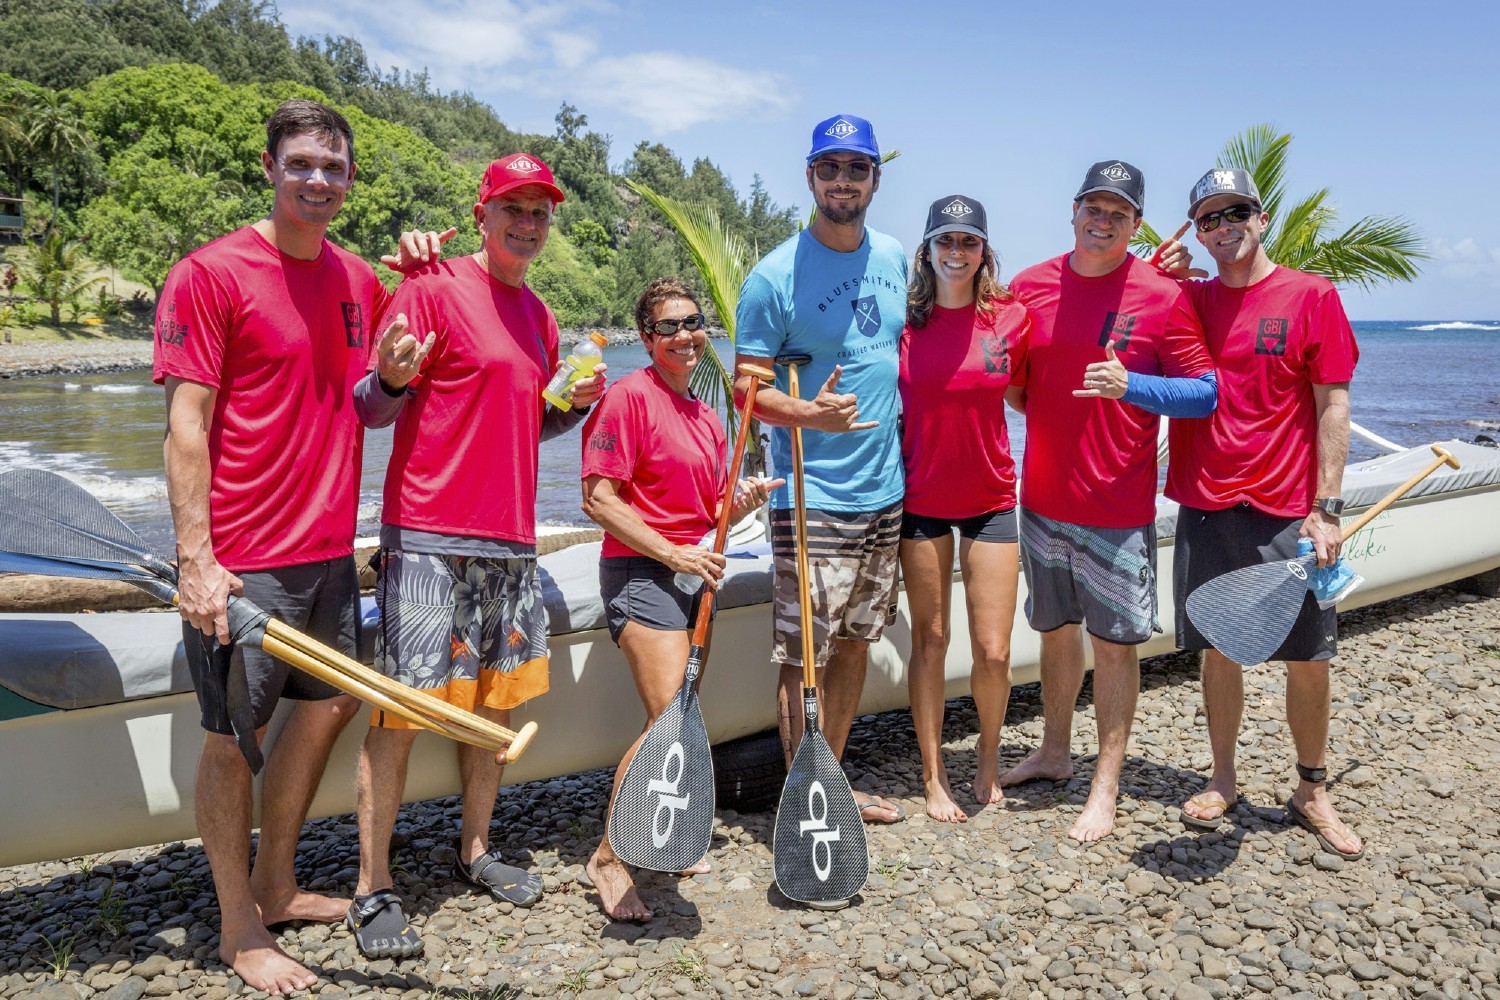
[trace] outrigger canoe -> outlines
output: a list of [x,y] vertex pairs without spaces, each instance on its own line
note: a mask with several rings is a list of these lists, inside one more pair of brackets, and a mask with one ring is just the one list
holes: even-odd
[[[194,838],[194,779],[202,737],[175,613],[0,614],[0,867],[84,855]],[[526,756],[505,771],[512,783],[613,765],[641,728],[642,714],[624,657],[608,637],[597,583],[598,542],[569,548],[540,558],[551,629],[551,690],[514,713],[515,724],[534,718],[541,730]],[[1461,462],[1460,470],[1442,468],[1345,543],[1345,556],[1366,582],[1340,607],[1347,609],[1482,574],[1491,589],[1500,566],[1500,449],[1455,441],[1443,443]],[[712,660],[702,687],[703,714],[715,743],[775,727],[775,673],[770,668],[770,557],[764,536],[731,543],[729,576],[718,603]],[[910,639],[909,612],[902,593],[896,623],[875,646],[860,711],[870,713],[908,706],[906,667]],[[1350,465],[1345,477],[1346,517],[1353,518],[1429,462],[1433,453],[1425,446]],[[460,789],[453,745],[425,732],[417,738],[406,791],[408,802],[455,794]],[[353,811],[355,758],[365,729],[356,722],[341,738],[310,811],[314,818]],[[1141,649],[1148,656],[1172,650],[1174,608],[1170,587],[1176,505],[1159,497],[1157,512],[1161,622],[1166,631]],[[962,595],[955,597],[947,676],[948,696],[966,695],[971,666]],[[1015,683],[1036,681],[1039,641],[1020,615],[1011,640]]]

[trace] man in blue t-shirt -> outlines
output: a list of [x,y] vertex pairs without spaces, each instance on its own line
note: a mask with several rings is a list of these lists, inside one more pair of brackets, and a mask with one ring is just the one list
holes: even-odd
[[[790,468],[790,427],[803,427],[808,553],[814,588],[812,594],[813,642],[825,735],[835,755],[841,757],[863,688],[870,644],[880,639],[894,592],[904,483],[897,420],[899,341],[905,318],[907,264],[899,241],[864,227],[864,217],[880,179],[880,152],[870,123],[854,115],[836,115],[815,126],[805,174],[818,212],[810,226],[764,256],[744,282],[737,311],[737,362],[767,365],[782,355],[806,355],[812,359],[799,369],[800,389],[812,399],[789,396],[786,368],[778,368],[776,387],[759,391],[755,415],[773,428],[771,452],[778,471]],[[804,728],[801,693],[802,666],[794,526],[789,486],[772,496],[774,623],[772,659],[780,665],[778,718],[788,764]],[[905,814],[882,797],[854,793],[866,821],[897,823]],[[736,380],[736,395],[743,399],[749,376]]]

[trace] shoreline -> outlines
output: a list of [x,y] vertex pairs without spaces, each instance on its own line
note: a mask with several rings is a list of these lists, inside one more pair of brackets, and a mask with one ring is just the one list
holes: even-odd
[[[152,364],[153,340],[99,339],[94,340],[33,342],[21,344],[0,344],[0,380],[56,375],[109,373],[148,369]],[[607,336],[611,347],[626,347],[638,343],[636,331],[627,328],[588,327],[560,331],[560,354],[566,354],[569,347],[586,337],[591,330],[598,329]],[[723,330],[710,330],[710,339],[727,340]]]
[[[909,817],[901,825],[868,827],[872,878],[851,908],[826,914],[790,905],[770,886],[772,812],[720,812],[707,876],[642,875],[642,895],[658,916],[643,926],[605,920],[582,867],[602,833],[608,769],[501,788],[492,829],[492,846],[543,875],[547,895],[529,911],[470,894],[451,872],[459,799],[439,799],[402,807],[393,854],[398,892],[428,947],[423,957],[402,962],[363,960],[346,928],[307,924],[278,930],[278,943],[319,972],[319,998],[597,996],[1037,997],[1419,996],[1497,996],[1500,986],[1500,819],[1491,808],[1487,761],[1500,757],[1500,597],[1479,597],[1450,585],[1342,614],[1328,763],[1334,801],[1370,847],[1357,863],[1319,853],[1310,835],[1287,824],[1281,804],[1295,785],[1280,670],[1247,669],[1245,716],[1239,743],[1240,798],[1217,833],[1186,832],[1176,820],[1177,806],[1204,783],[1209,756],[1195,659],[1180,653],[1146,660],[1115,835],[1093,845],[1075,845],[1063,835],[1087,795],[1095,743],[1091,682],[1086,682],[1073,728],[1074,778],[1008,790],[1007,804],[978,808],[969,792],[977,721],[970,698],[949,700],[944,749],[955,792],[972,817],[961,826],[926,818],[909,711],[857,719],[848,748],[856,785],[902,801]],[[63,1000],[149,996],[218,1000],[242,993],[242,983],[217,959],[217,907],[201,845],[189,842],[0,870],[0,918],[17,932],[0,941],[0,996]],[[310,822],[299,846],[298,875],[310,889],[348,895],[358,863],[355,823],[348,815]],[[1040,693],[1036,684],[1016,687],[1001,740],[1002,764],[1012,765],[1041,739]]]

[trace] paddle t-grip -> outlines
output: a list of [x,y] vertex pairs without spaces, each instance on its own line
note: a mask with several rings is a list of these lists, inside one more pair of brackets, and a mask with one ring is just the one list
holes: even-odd
[[496,763],[500,765],[518,761],[522,756],[538,731],[538,724],[534,721],[527,721],[516,733],[514,738],[506,749],[496,754]]
[[1432,444],[1431,449],[1437,457],[1420,472],[1410,478],[1366,511],[1342,531],[1342,540],[1346,541],[1354,534],[1441,466],[1445,464],[1456,470],[1461,467],[1459,460],[1448,451],[1437,444]]

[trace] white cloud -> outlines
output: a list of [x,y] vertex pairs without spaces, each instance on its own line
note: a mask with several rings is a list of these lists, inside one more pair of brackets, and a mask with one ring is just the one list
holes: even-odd
[[1440,238],[1433,239],[1430,249],[1438,270],[1443,276],[1462,281],[1477,281],[1482,283],[1500,285],[1500,247],[1484,248],[1472,237],[1465,237],[1456,241],[1451,241]]
[[631,115],[645,122],[653,131],[666,133],[705,123],[780,113],[792,104],[786,81],[776,73],[746,71],[718,65],[706,72],[685,63],[682,52],[660,51],[603,58],[588,65],[573,81],[582,100]]
[[436,89],[472,91],[481,97],[503,92],[552,93],[588,111],[598,106],[639,120],[655,133],[668,133],[707,123],[778,114],[793,103],[787,81],[778,74],[704,63],[679,51],[616,52],[599,58],[601,33],[606,32],[613,6],[603,0],[447,0],[419,5],[356,5],[350,0],[329,0],[324,4],[285,9],[282,19],[293,34],[350,34],[360,39],[370,59],[384,69],[427,70]]

